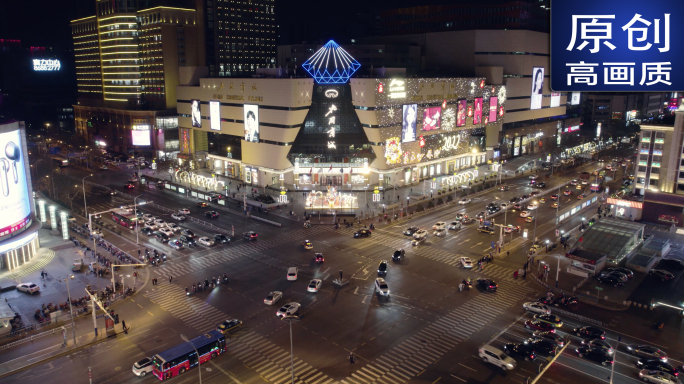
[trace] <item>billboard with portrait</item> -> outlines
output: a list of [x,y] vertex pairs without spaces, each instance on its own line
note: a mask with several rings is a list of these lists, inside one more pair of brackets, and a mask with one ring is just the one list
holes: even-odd
[[191,102],[191,113],[192,127],[201,128],[202,124],[201,117],[200,100],[196,99],[192,99]]
[[497,118],[498,102],[498,97],[494,96],[491,96],[489,100],[490,104],[489,105],[489,122],[495,122]]
[[560,105],[560,99],[561,93],[559,92],[552,92],[551,95],[550,107],[559,107]]
[[210,126],[211,130],[215,130],[220,131],[221,129],[220,106],[220,101],[209,101],[210,113]]
[[483,99],[481,98],[475,98],[474,101],[473,123],[475,125],[481,124],[482,120],[482,111]]
[[417,104],[410,104],[406,105],[403,105],[402,133],[402,143],[411,142],[416,140],[417,109]]
[[425,108],[423,118],[423,126],[422,130],[425,131],[440,129],[441,123],[441,115],[442,111],[440,105],[435,107],[429,107]]
[[467,109],[467,100],[463,99],[462,100],[458,100],[457,105],[458,105],[457,114],[457,122],[456,126],[461,127],[466,125]]
[[31,218],[31,199],[29,195],[26,174],[27,165],[25,161],[27,158],[23,152],[21,138],[21,131],[18,129],[13,131],[0,133],[0,148],[4,148],[2,159],[2,172],[0,172],[0,186],[2,198],[2,204],[0,204],[0,239],[7,238],[23,230],[30,224]]
[[544,75],[544,67],[533,67],[532,76],[531,99],[531,104],[530,109],[534,110],[542,108],[543,91]]
[[131,130],[132,141],[132,145],[137,146],[151,146],[150,133],[150,129],[144,130],[137,129],[139,130]]
[[245,136],[245,141],[254,142],[259,142],[259,106],[250,104],[244,104],[243,112],[244,116]]

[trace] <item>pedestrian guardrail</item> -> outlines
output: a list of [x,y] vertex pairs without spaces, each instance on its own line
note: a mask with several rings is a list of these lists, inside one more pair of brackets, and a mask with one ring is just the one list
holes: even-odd
[[553,311],[555,313],[559,313],[569,317],[571,317],[584,322],[599,326],[600,327],[604,327],[605,325],[604,323],[598,320],[593,319],[568,311],[556,308],[554,308]]
[[269,224],[276,226],[281,227],[281,225],[280,223],[265,219],[260,217],[252,216],[251,217],[251,218],[257,220],[268,223]]

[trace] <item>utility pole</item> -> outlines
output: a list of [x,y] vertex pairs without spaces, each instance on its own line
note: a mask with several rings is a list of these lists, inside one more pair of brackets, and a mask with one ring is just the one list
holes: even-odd
[[[93,176],[93,174],[89,174],[91,175],[86,176],[82,179],[82,183],[84,199],[84,208],[85,214],[84,216],[88,217],[87,209],[86,196],[85,186],[84,182],[87,177],[89,177]],[[92,227],[88,227],[90,228],[88,229],[92,231]]]
[[290,330],[291,353],[291,383],[294,384],[295,380],[294,379],[294,373],[293,352],[293,345],[292,328],[292,324],[293,322],[297,322],[300,320],[298,316],[285,316],[281,318],[281,319],[289,324]]

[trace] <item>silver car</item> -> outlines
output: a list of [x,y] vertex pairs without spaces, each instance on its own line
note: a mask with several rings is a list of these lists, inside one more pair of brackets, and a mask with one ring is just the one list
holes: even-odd
[[390,295],[390,291],[388,286],[386,282],[383,278],[376,278],[375,283],[375,289],[380,295],[384,296],[388,296]]
[[278,291],[273,291],[268,294],[264,300],[265,305],[272,305],[274,304],[282,298],[282,292]]
[[639,378],[646,382],[661,384],[678,384],[679,382],[676,377],[661,371],[653,370],[641,370],[639,373]]
[[135,363],[132,368],[132,372],[137,376],[144,377],[147,373],[152,373],[153,367],[153,361],[151,357],[147,357],[140,360]]

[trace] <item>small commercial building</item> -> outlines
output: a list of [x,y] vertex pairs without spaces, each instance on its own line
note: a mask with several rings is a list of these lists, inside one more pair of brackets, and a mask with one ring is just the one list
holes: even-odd
[[579,248],[576,248],[565,254],[570,261],[570,267],[568,267],[568,273],[586,277],[589,276],[597,276],[606,266],[607,255],[604,253],[598,253],[584,250]]

